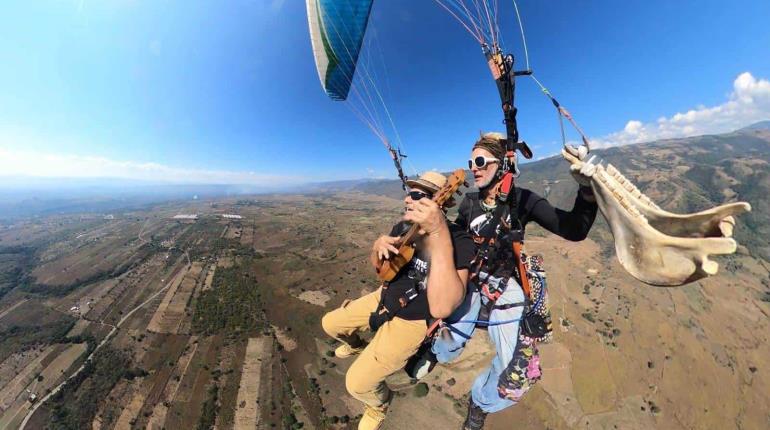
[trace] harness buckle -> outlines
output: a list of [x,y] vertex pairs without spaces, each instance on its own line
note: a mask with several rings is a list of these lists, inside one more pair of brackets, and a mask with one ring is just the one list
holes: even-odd
[[494,302],[495,301],[502,295],[502,290],[501,290],[497,288],[490,289],[488,283],[484,283],[481,290],[484,295],[490,300]]

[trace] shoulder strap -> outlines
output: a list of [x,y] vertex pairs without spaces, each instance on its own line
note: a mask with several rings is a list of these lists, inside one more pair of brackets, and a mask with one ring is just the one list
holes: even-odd
[[520,284],[525,294],[525,298],[530,298],[531,289],[527,275],[525,266],[522,260],[521,255],[521,249],[522,243],[518,241],[513,241],[513,249],[514,257],[517,261],[520,280]]

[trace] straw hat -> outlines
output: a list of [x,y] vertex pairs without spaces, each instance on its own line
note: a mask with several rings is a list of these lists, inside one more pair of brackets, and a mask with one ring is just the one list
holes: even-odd
[[423,174],[417,179],[408,179],[406,182],[409,187],[414,188],[419,188],[434,194],[446,184],[447,178],[443,175],[437,172],[429,171]]

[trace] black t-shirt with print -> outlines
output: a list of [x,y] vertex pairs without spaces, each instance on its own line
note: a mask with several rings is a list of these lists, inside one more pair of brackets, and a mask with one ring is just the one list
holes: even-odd
[[[534,221],[547,230],[561,237],[571,241],[580,241],[586,238],[597,215],[598,207],[596,203],[586,201],[579,192],[577,194],[572,211],[566,211],[552,206],[546,199],[527,189],[516,187],[517,217],[523,229],[529,221]],[[478,192],[466,193],[458,209],[458,216],[455,222],[462,228],[470,233],[475,237],[486,238],[495,237],[495,226],[491,224],[492,212],[484,209],[481,205]],[[506,213],[505,217],[506,223],[510,225],[510,215]]]
[[[417,292],[417,296],[404,307],[399,310],[396,316],[408,320],[419,320],[428,319],[430,315],[426,291],[430,263],[428,257],[418,244],[413,258],[403,267],[389,284],[388,289],[384,291],[383,299],[387,307],[392,309],[399,308],[398,300],[406,294],[412,287]],[[448,225],[453,247],[454,262],[456,270],[468,269],[475,255],[475,245],[468,232],[451,221]],[[409,224],[402,222],[395,225],[391,231],[390,236],[400,236],[408,230]]]

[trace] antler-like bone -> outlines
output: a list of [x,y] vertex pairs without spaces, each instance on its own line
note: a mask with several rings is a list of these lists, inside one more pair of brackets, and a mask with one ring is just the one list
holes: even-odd
[[[738,244],[730,238],[735,222],[734,215],[751,210],[748,203],[732,203],[696,213],[683,215],[670,213],[659,208],[632,183],[613,167],[608,165],[607,169],[597,164],[591,176],[591,185],[602,213],[607,220],[615,240],[616,253],[621,264],[631,275],[642,281],[653,285],[668,286],[681,285],[717,273],[719,264],[709,259],[709,255],[734,253]],[[581,166],[587,163],[575,156],[575,151],[562,150],[562,155],[573,165]]]

